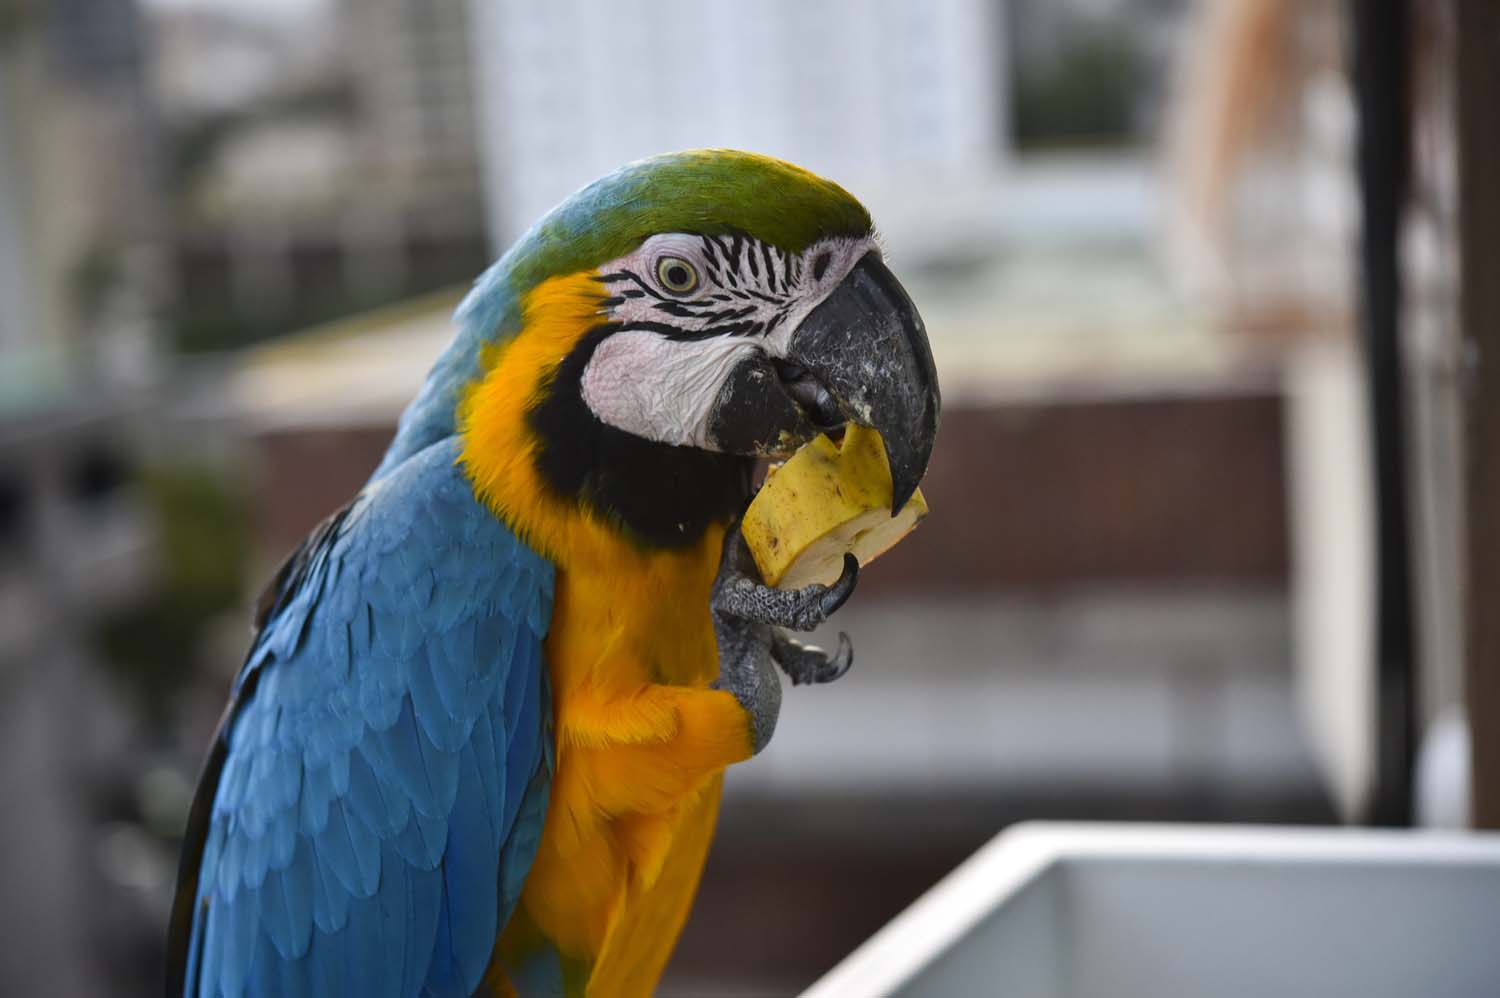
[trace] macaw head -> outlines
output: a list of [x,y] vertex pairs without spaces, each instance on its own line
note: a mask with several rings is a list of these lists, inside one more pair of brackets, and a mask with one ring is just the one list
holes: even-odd
[[[695,541],[707,524],[726,521],[742,508],[754,459],[787,455],[819,433],[853,421],[879,431],[889,458],[897,510],[910,497],[926,470],[939,421],[940,395],[924,324],[910,298],[883,261],[867,210],[841,187],[785,162],[749,153],[710,149],[638,161],[578,192],[537,223],[478,283],[458,313],[462,332],[428,384],[429,407],[454,406],[471,476],[504,509],[516,475],[528,476],[552,498],[576,503],[651,545],[673,547]],[[425,403],[420,398],[403,422],[403,434],[415,429]]]

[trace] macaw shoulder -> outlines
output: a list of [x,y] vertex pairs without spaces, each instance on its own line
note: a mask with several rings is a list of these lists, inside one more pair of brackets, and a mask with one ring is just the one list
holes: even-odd
[[[473,616],[525,620],[539,636],[546,636],[555,579],[552,565],[521,541],[477,499],[457,463],[459,444],[450,438],[430,446],[369,485],[296,553],[273,585],[279,591],[268,594],[263,630],[248,664],[253,667],[266,657],[285,658],[304,640],[311,619],[320,615],[349,620],[357,616],[351,602],[363,601],[372,615],[390,611],[411,621],[409,640],[428,627],[444,630],[460,617]],[[344,648],[334,648],[335,658],[344,658]]]

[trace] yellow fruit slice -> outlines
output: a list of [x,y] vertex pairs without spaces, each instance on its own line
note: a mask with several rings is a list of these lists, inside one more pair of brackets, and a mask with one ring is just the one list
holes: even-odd
[[766,584],[787,590],[815,583],[830,584],[839,577],[845,552],[853,552],[863,567],[910,532],[929,510],[919,489],[896,516],[891,516],[892,480],[881,438],[875,430],[848,424],[841,445],[822,435],[804,446],[771,473],[746,512],[741,529]]

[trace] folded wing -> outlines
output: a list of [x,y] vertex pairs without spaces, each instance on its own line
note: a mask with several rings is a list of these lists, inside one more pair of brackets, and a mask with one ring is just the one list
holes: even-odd
[[554,570],[478,503],[455,464],[456,444],[444,440],[376,482],[311,536],[279,575],[260,613],[262,623],[206,766],[188,829],[169,948],[169,995],[470,995],[479,984],[534,854],[550,773],[550,713],[542,647],[551,612]]

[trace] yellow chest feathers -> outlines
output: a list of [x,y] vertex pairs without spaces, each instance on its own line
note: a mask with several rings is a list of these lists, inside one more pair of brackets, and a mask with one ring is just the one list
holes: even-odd
[[[718,671],[716,645],[707,604],[725,528],[713,526],[694,545],[674,551],[647,551],[587,507],[549,491],[535,468],[536,441],[525,414],[573,346],[598,322],[598,283],[581,274],[546,281],[524,301],[522,331],[485,364],[486,374],[468,393],[461,411],[464,466],[480,497],[528,543],[557,565],[554,611],[545,653],[552,680],[558,759],[543,837],[517,914],[501,943],[522,947],[543,938],[592,975],[617,973],[625,955],[610,955],[612,937],[641,956],[664,961],[690,901],[715,810],[702,799],[716,792],[722,768],[751,754],[748,720],[730,694],[706,688]],[[690,876],[660,876],[668,858],[693,865]],[[656,924],[650,943],[638,937],[644,911]]]

